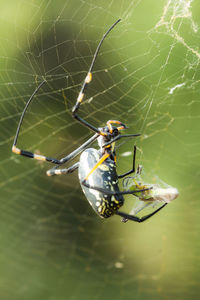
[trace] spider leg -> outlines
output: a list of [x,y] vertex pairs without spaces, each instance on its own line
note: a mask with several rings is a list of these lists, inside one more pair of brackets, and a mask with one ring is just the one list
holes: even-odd
[[[72,159],[76,156],[81,152],[98,137],[97,133],[77,149],[70,154],[65,157],[61,159],[57,159],[49,157],[42,155],[35,154],[35,153],[24,150],[17,148],[17,143],[19,134],[24,117],[28,108],[34,97],[42,86],[46,81],[44,79],[35,90],[31,96],[26,104],[21,116],[20,119],[16,132],[12,148],[12,152],[18,155],[26,156],[26,157],[35,159],[37,160],[50,162],[57,165],[62,164]],[[98,129],[97,132],[99,132]]]
[[147,215],[140,218],[136,216],[127,214],[119,211],[116,212],[116,214],[122,217],[122,222],[127,222],[129,220],[134,221],[140,223],[145,221],[154,215],[167,205],[169,203],[166,203],[164,204],[156,210],[153,212]]
[[[15,154],[16,154],[28,157],[28,158],[32,158],[37,160],[50,162],[57,165],[60,165],[74,158],[79,154],[86,148],[87,148],[89,144],[90,144],[96,140],[98,136],[98,134],[95,134],[78,148],[69,154],[65,157],[60,159],[57,159],[41,155],[36,154],[25,150],[22,150],[16,147],[17,138],[16,140],[16,137],[13,145],[12,150]],[[20,124],[19,124],[18,128],[22,125]],[[18,131],[16,135],[18,138]]]
[[22,155],[27,157],[32,158],[43,161],[48,161],[57,164],[59,164],[59,160],[52,158],[36,154],[33,153],[25,150],[22,150],[16,147],[17,142],[21,126],[26,112],[30,104],[34,97],[37,93],[41,87],[46,81],[44,79],[35,90],[31,96],[26,104],[21,116],[17,129],[13,144],[12,148],[12,152],[16,153],[14,154]]
[[139,136],[142,134],[127,134],[125,135],[119,135],[112,139],[108,142],[102,145],[102,147],[104,147],[108,146],[114,142],[115,142],[120,139],[123,138],[129,138]]
[[72,114],[74,118],[85,126],[90,128],[93,131],[101,135],[106,135],[106,134],[102,132],[97,128],[90,124],[86,121],[77,115],[78,110],[81,104],[84,97],[84,93],[89,83],[91,82],[92,78],[92,72],[94,65],[95,62],[101,46],[104,40],[109,33],[115,26],[120,20],[119,18],[107,31],[103,36],[97,47],[87,74],[83,83],[77,99],[77,101],[72,110]]
[[95,141],[99,135],[96,132],[94,135],[79,147],[65,157],[61,159],[60,160],[60,164],[63,164],[74,158],[87,148],[87,147]]
[[25,107],[20,118],[20,119],[17,129],[13,144],[13,146],[16,146],[19,134],[19,133],[22,123],[23,120],[26,112],[28,108],[28,107],[32,101],[34,97],[37,93],[41,87],[46,81],[44,81],[46,80],[42,81],[32,94],[29,99],[25,106]]
[[76,170],[79,166],[79,162],[78,162],[74,164],[68,168],[62,169],[57,169],[53,168],[51,169],[46,172],[47,176],[60,175],[71,173]]
[[135,165],[136,151],[136,146],[134,146],[133,161],[133,166],[131,170],[121,175],[118,175],[118,178],[122,178],[130,174],[135,172]]
[[152,189],[151,187],[149,188],[142,189],[131,191],[132,190],[126,191],[112,191],[105,189],[95,186],[92,186],[87,183],[86,184],[86,180],[84,180],[80,183],[82,184],[87,187],[87,188],[92,189],[99,191],[104,194],[109,195],[118,196],[116,195],[121,195],[132,194],[140,192],[142,192]]

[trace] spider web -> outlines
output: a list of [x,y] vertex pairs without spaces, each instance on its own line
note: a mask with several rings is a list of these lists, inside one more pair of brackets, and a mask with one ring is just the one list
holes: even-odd
[[[1,2],[1,103],[0,117],[1,127],[1,219],[1,244],[0,261],[1,267],[0,294],[2,299],[144,299],[189,299],[199,296],[199,196],[199,118],[200,114],[199,93],[199,58],[199,2],[194,0],[169,0],[155,1],[151,0],[119,1],[46,1],[21,0]],[[89,86],[79,113],[82,117],[96,126],[103,126],[108,119],[119,119],[130,127],[127,133],[142,133],[141,137],[127,141],[118,148],[118,172],[122,173],[130,169],[134,142],[138,147],[137,162],[143,165],[148,182],[154,182],[156,177],[180,190],[180,197],[143,225],[130,222],[122,224],[118,215],[103,221],[94,213],[81,191],[76,172],[69,176],[57,176],[49,178],[45,174],[50,165],[11,154],[11,148],[18,122],[25,104],[39,83],[45,78],[47,82],[35,98],[26,115],[19,138],[19,147],[45,155],[61,158],[79,146],[92,135],[89,131],[73,120],[71,111],[90,64],[97,45],[103,34],[119,17],[123,19],[105,40],[94,67],[93,80]],[[135,202],[130,195],[127,199],[123,211],[129,211]]]

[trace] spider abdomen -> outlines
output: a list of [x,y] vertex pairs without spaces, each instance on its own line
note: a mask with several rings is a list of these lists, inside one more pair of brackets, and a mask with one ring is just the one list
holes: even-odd
[[[92,207],[95,211],[100,217],[107,218],[114,214],[123,204],[124,200],[122,195],[107,195],[107,194],[91,188],[89,188],[81,184],[82,189],[87,199]],[[99,165],[88,177],[87,182],[91,187],[97,187],[106,190],[114,192],[119,192],[118,181],[118,177],[116,171],[116,166],[113,160],[107,158],[104,162]],[[92,169],[98,162],[102,158],[101,152],[93,148],[90,148],[83,151],[80,157],[79,170],[79,179],[81,183],[85,179]]]

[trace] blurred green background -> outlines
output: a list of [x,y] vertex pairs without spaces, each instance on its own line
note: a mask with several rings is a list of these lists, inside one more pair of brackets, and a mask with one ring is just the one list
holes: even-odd
[[[199,171],[200,161],[199,154],[200,134],[199,129],[200,107],[199,97],[200,93],[199,45],[200,7],[199,1],[184,0],[168,1],[145,0],[137,1],[102,1],[92,0],[58,1],[21,0],[17,1],[1,1],[0,20],[0,68],[1,72],[0,103],[1,186],[0,218],[0,299],[57,299],[185,299],[198,298],[200,294],[199,258],[200,246],[199,236],[200,228],[199,216],[200,210]],[[81,116],[97,126],[103,126],[108,119],[119,119],[129,126],[127,133],[142,133],[141,137],[128,141],[118,148],[118,169],[120,174],[129,169],[132,162],[132,156],[123,157],[123,152],[132,151],[135,142],[138,148],[137,162],[144,166],[146,178],[152,183],[157,176],[167,183],[178,188],[180,197],[154,217],[143,224],[131,222],[124,224],[115,216],[107,220],[102,220],[95,214],[82,193],[76,172],[70,176],[60,176],[48,178],[45,174],[50,165],[15,155],[10,152],[19,119],[25,104],[37,85],[45,78],[48,82],[40,91],[30,107],[23,124],[18,146],[24,149],[59,158],[69,153],[90,137],[91,133],[72,119],[71,111],[99,40],[111,24],[120,17],[121,21],[105,41],[95,64],[93,80],[88,89],[85,101],[81,108]],[[124,210],[128,211],[133,205],[133,197],[127,197]]]

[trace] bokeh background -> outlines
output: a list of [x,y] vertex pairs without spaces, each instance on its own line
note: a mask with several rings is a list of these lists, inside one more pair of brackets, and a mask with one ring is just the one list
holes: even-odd
[[[198,0],[161,0],[115,1],[79,0],[69,1],[10,0],[1,2],[0,17],[0,141],[1,151],[0,172],[1,176],[0,189],[0,299],[46,299],[50,300],[75,299],[183,299],[199,298],[200,293],[199,257],[200,209],[199,173],[200,161],[199,148],[200,90],[199,47],[200,5]],[[111,24],[120,17],[121,21],[105,40],[95,65],[93,80],[88,88],[86,97],[80,115],[96,126],[103,126],[108,119],[119,119],[129,126],[127,133],[142,133],[142,137],[127,141],[117,149],[119,174],[131,168],[132,158],[130,153],[135,142],[138,148],[137,163],[143,164],[145,178],[151,183],[157,178],[179,189],[180,197],[150,220],[141,224],[130,222],[123,224],[117,215],[107,220],[100,219],[93,211],[82,193],[76,172],[69,176],[60,176],[49,178],[45,174],[50,165],[12,154],[11,149],[18,122],[25,104],[37,86],[45,78],[48,83],[43,86],[27,112],[19,139],[19,147],[42,154],[59,158],[69,153],[91,136],[89,131],[73,120],[71,111],[99,40]],[[125,211],[131,209],[135,200],[131,196],[126,198]]]

